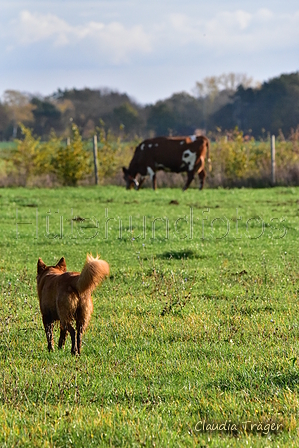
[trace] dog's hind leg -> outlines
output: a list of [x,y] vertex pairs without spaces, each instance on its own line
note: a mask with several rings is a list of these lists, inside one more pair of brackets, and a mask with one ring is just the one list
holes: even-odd
[[45,316],[43,316],[43,322],[47,339],[48,345],[48,349],[49,351],[53,351],[54,350],[53,331],[54,322],[50,320]]
[[72,343],[71,353],[74,355],[78,354],[77,353],[77,347],[76,334],[75,330],[71,324],[68,324],[67,326],[67,330],[70,334]]
[[62,327],[61,325],[60,327],[60,336],[58,346],[59,349],[63,348],[65,344],[67,333],[67,329]]
[[81,352],[82,341],[83,331],[84,329],[82,324],[78,324],[78,322],[76,327],[77,331],[77,346],[79,356]]

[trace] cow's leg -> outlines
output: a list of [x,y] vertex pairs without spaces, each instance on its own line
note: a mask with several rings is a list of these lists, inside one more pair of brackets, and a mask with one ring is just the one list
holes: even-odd
[[154,170],[149,166],[147,166],[147,172],[149,175],[152,182],[152,186],[155,191],[157,186],[156,179],[156,174]]
[[185,186],[183,187],[183,191],[187,190],[189,187],[191,183],[194,178],[194,172],[192,171],[188,171],[187,174],[187,180]]
[[138,190],[139,190],[142,185],[143,184],[145,180],[145,176],[141,176],[139,181]]
[[202,190],[203,188],[206,175],[206,173],[204,169],[198,173],[199,179],[199,189]]
[[157,188],[157,184],[156,173],[155,173],[152,179],[152,184],[153,190],[156,190]]
[[205,161],[203,156],[201,156],[200,159],[200,163],[197,171],[199,178],[199,187],[200,191],[202,188],[203,190],[204,182],[206,175],[204,168],[205,164]]

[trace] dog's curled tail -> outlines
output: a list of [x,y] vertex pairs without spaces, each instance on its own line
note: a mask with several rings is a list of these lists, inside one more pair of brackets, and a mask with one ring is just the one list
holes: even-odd
[[78,279],[77,284],[77,289],[79,293],[85,292],[89,289],[91,293],[95,289],[97,285],[103,281],[105,277],[109,276],[109,265],[106,261],[99,259],[99,257],[94,258],[91,254],[87,254],[86,261],[81,273]]

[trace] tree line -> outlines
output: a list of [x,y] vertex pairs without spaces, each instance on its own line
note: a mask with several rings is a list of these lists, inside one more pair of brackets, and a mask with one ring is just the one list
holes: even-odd
[[245,75],[229,74],[205,78],[202,82],[197,82],[191,94],[184,92],[176,93],[167,99],[148,105],[140,105],[126,94],[106,89],[82,89],[60,90],[47,97],[33,95],[11,90],[5,92],[0,103],[0,140],[11,140],[21,136],[21,128],[19,123],[29,126],[33,134],[46,141],[53,132],[59,137],[67,138],[72,132],[72,123],[75,123],[83,139],[89,138],[99,125],[107,131],[126,139],[151,137],[157,135],[184,135],[193,134],[196,130],[212,136],[214,132],[229,132],[237,127],[241,131],[258,139],[263,138],[266,133],[283,134],[287,137],[299,124],[299,72],[279,76],[261,84],[256,83]]

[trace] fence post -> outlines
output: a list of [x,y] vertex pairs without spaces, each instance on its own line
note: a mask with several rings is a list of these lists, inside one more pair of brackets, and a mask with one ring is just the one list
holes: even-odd
[[66,145],[69,146],[70,146],[70,137],[67,137],[66,141]]
[[93,148],[94,164],[95,182],[96,185],[98,185],[98,171],[97,158],[98,160],[97,153],[97,137],[96,133],[93,137]]
[[275,175],[275,135],[272,135],[271,138],[271,184],[274,186],[276,182]]

